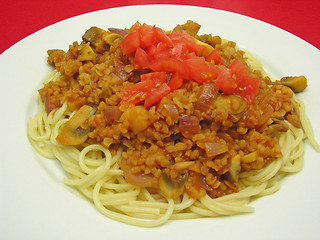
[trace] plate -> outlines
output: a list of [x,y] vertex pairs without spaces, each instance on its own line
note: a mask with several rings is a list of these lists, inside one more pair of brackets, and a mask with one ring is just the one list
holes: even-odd
[[320,140],[319,107],[320,67],[320,51],[311,45],[290,33],[268,24],[245,16],[224,11],[199,7],[168,5],[141,5],[103,10],[78,16],[47,27],[24,39],[4,52],[0,57],[1,75],[1,92],[0,101],[2,113],[1,123],[0,198],[0,239],[86,239],[97,238],[162,239],[176,237],[180,239],[198,239],[199,237],[220,239],[314,239],[319,236],[320,206],[318,202],[320,198],[320,188],[318,188],[320,163],[319,156],[307,142],[305,153],[305,166],[301,172],[289,176],[281,182],[281,189],[275,194],[253,201],[251,205],[257,209],[254,213],[228,217],[170,221],[159,227],[151,229],[134,227],[111,220],[100,214],[90,202],[80,196],[72,189],[60,183],[64,175],[57,161],[40,158],[31,147],[27,138],[27,125],[29,117],[33,116],[36,110],[36,96],[42,80],[50,70],[46,62],[46,50],[55,48],[66,49],[74,41],[80,41],[84,32],[93,25],[103,28],[114,27],[128,27],[137,21],[144,22],[166,29],[171,29],[176,25],[191,19],[203,25],[199,33],[211,33],[236,42],[239,47],[248,50],[263,63],[267,72],[277,78],[289,75],[306,75],[309,85],[307,90],[299,95],[306,105],[308,115],[314,128],[316,139]]

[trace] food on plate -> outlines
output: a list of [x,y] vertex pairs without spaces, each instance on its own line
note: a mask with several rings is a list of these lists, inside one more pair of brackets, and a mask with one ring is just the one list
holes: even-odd
[[295,96],[295,92],[301,92],[308,86],[305,76],[289,76],[276,81],[272,79],[249,53],[239,49],[235,43],[209,34],[199,35],[200,25],[190,20],[170,31],[137,22],[129,29],[110,28],[106,30],[93,26],[85,32],[80,43],[73,42],[67,51],[56,49],[48,51],[48,64],[55,68],[39,91],[39,111],[29,122],[29,137],[34,148],[44,157],[58,159],[69,177],[63,182],[77,188],[79,192],[92,201],[103,214],[116,220],[139,226],[157,226],[170,219],[195,218],[210,216],[231,215],[254,211],[248,204],[252,199],[276,192],[279,188],[278,180],[288,173],[300,171],[302,167],[304,139],[308,137],[316,149],[320,150],[313,137],[311,127],[304,113],[304,106]]

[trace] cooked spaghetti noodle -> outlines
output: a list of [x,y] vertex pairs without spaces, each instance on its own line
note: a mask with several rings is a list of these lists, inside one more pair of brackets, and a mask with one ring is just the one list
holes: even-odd
[[[108,217],[118,221],[138,226],[151,227],[160,225],[170,219],[184,219],[230,215],[253,212],[253,208],[248,205],[252,199],[275,193],[280,187],[279,180],[289,173],[299,172],[303,166],[304,140],[308,138],[316,150],[320,151],[320,148],[313,137],[312,128],[305,113],[303,102],[293,99],[299,103],[299,118],[303,127],[293,126],[296,122],[290,118],[281,120],[283,125],[287,126],[287,131],[283,131],[277,138],[281,151],[280,156],[267,162],[263,166],[250,169],[249,165],[238,174],[238,180],[234,182],[228,179],[224,180],[225,175],[221,174],[219,186],[225,186],[225,192],[220,188],[221,195],[214,196],[209,194],[217,182],[209,186],[205,185],[207,193],[193,197],[191,190],[182,192],[179,197],[169,197],[158,186],[141,186],[129,183],[122,165],[124,161],[123,156],[128,157],[124,152],[130,147],[125,138],[113,145],[102,140],[98,142],[93,142],[94,137],[89,134],[89,139],[80,144],[72,145],[61,144],[57,139],[63,128],[80,110],[76,109],[70,110],[70,101],[66,100],[59,106],[48,111],[49,102],[39,97],[39,111],[34,117],[30,119],[28,133],[30,141],[39,154],[47,158],[58,159],[68,176],[63,182],[68,185],[76,187],[80,193],[93,202],[99,211]],[[44,84],[61,82],[65,77],[65,71],[55,71],[45,80]],[[93,107],[87,117],[93,121],[97,121],[95,117],[99,111],[100,105],[91,104]],[[258,160],[248,158],[248,154],[242,154],[241,159],[248,164]],[[106,103],[111,101],[110,95]],[[174,102],[179,106],[179,100]],[[189,171],[195,168],[190,167]]]

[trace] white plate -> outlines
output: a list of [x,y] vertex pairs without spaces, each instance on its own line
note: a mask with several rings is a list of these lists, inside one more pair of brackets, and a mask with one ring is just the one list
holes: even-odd
[[151,5],[149,6],[135,6],[111,9],[86,14],[63,21],[48,27],[24,39],[3,53],[0,58],[1,78],[1,89],[0,102],[1,106],[0,199],[0,239],[7,239],[107,239],[117,238],[140,239],[164,239],[168,238],[189,239],[267,239],[316,239],[320,234],[320,197],[319,176],[320,162],[319,155],[307,143],[305,155],[305,167],[300,173],[289,176],[282,182],[280,191],[273,195],[256,200],[251,204],[256,208],[256,213],[229,217],[171,221],[162,226],[153,229],[137,228],[111,220],[103,216],[86,200],[80,197],[72,190],[61,183],[63,173],[56,161],[45,160],[37,156],[27,140],[26,130],[28,118],[34,114],[36,107],[36,90],[40,87],[40,83],[50,69],[46,63],[46,50],[56,48],[66,49],[74,41],[80,41],[85,30],[94,25],[104,28],[113,27],[128,27],[138,20],[167,29],[191,19],[202,25],[201,33],[211,33],[236,42],[240,47],[248,50],[264,64],[267,70],[277,78],[288,75],[304,75],[308,78],[309,86],[307,90],[298,96],[306,103],[308,114],[315,130],[316,139],[320,140],[319,108],[320,70],[320,51],[294,35],[260,21],[240,15],[218,10],[186,6]]

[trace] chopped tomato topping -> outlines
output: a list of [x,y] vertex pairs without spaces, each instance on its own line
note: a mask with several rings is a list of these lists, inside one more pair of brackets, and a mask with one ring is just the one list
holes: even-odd
[[149,60],[149,56],[142,48],[138,48],[135,53],[135,56],[134,61],[135,67],[136,69],[141,68],[147,68],[148,66]]
[[214,60],[215,64],[218,65],[225,65],[225,62],[221,56],[216,49],[213,49],[213,50],[206,58],[207,61],[210,62],[213,60]]
[[[140,76],[141,81],[122,90],[121,95],[121,104],[136,104],[144,102],[144,107],[149,107],[155,104],[168,93],[181,87],[184,81],[195,81],[200,83],[215,82],[224,93],[229,94],[235,94],[241,96],[247,103],[252,104],[259,89],[259,80],[250,76],[245,66],[241,62],[237,61],[232,62],[228,68],[225,67],[225,62],[216,49],[211,50],[210,55],[202,56],[206,48],[205,44],[201,44],[194,38],[184,31],[175,32],[168,34],[159,28],[137,22],[131,28],[128,34],[122,41],[120,45],[124,55],[134,56],[134,65],[135,69],[148,69],[154,71]],[[167,76],[172,76],[167,85]]]
[[140,77],[141,81],[151,80],[155,82],[157,84],[166,83],[167,79],[167,75],[166,72],[150,72],[152,73],[142,74]]
[[155,88],[150,91],[149,90],[146,94],[144,105],[145,108],[147,108],[156,104],[157,103],[165,96],[171,91],[171,89],[166,83],[162,83],[159,87]]
[[253,104],[256,96],[258,92],[260,83],[259,79],[252,77],[247,70],[245,65],[241,61],[235,60],[230,64],[228,68],[222,69],[216,81],[217,84],[222,91],[227,94],[233,94],[241,96],[248,104]]
[[231,69],[227,68],[223,68],[217,78],[216,83],[223,92],[227,94],[233,94],[235,91],[237,87],[237,85],[236,81],[233,77],[233,74]]
[[179,73],[175,73],[170,80],[169,84],[168,85],[173,91],[181,87],[183,83],[183,79],[180,75]]
[[121,99],[122,99],[121,104],[136,104],[143,101],[145,98],[147,92],[154,88],[155,88],[156,85],[154,81],[152,80],[145,80],[129,86],[120,91],[120,95]]
[[216,79],[220,71],[218,67],[208,64],[203,57],[199,57],[195,56],[195,57],[188,59],[183,62],[185,67],[189,73],[192,79],[200,83],[208,82]]
[[138,48],[139,48],[141,44],[140,39],[140,35],[138,31],[133,31],[125,37],[121,43],[121,47],[124,55],[125,54],[126,55],[134,53],[137,49]]

